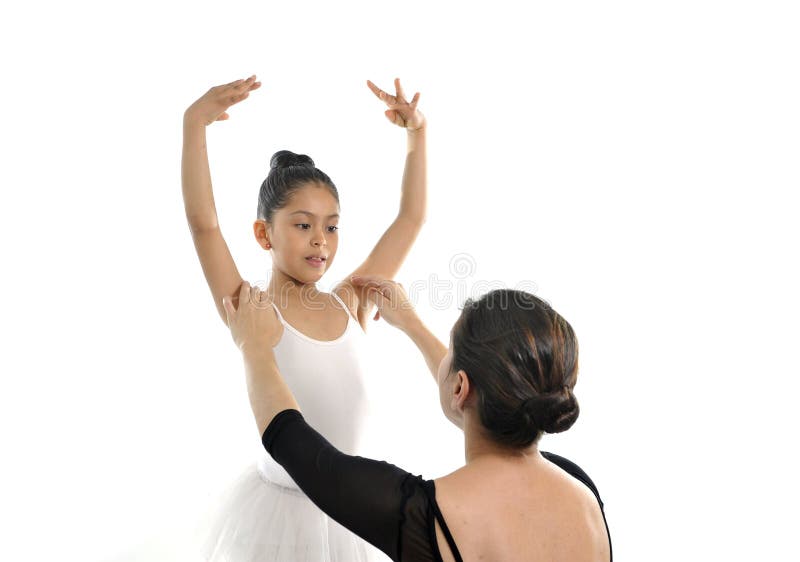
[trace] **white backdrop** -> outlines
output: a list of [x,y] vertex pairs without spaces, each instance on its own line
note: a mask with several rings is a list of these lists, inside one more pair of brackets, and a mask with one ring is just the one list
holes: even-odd
[[[273,152],[285,148],[311,155],[340,187],[342,214],[339,256],[320,286],[327,289],[361,262],[397,211],[405,145],[404,131],[389,124],[364,82],[368,78],[387,89],[398,75],[409,92],[419,91],[429,126],[429,220],[398,277],[405,285],[450,282],[450,303],[419,291],[417,309],[444,340],[464,298],[493,286],[534,288],[573,324],[581,343],[580,418],[571,431],[544,439],[541,447],[574,459],[596,480],[603,498],[618,560],[789,560],[798,557],[794,531],[798,498],[795,456],[798,288],[797,245],[800,130],[797,17],[789,2],[612,2],[378,3],[220,2],[48,2],[2,8],[2,218],[4,323],[2,360],[0,516],[3,560],[166,560],[182,558],[178,543],[196,516],[261,450],[250,413],[239,354],[214,309],[185,222],[180,186],[181,119],[184,109],[211,86],[256,74],[264,86],[208,130],[210,162],[220,224],[241,274],[253,282],[266,279],[271,264],[252,236],[258,190]],[[381,322],[369,329],[373,420],[367,443],[370,453],[430,478],[452,471],[463,461],[461,436],[439,413],[434,385],[412,343]]]

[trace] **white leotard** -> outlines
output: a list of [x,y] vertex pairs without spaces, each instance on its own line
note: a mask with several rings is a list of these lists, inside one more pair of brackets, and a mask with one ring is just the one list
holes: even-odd
[[[284,328],[283,334],[278,344],[273,348],[278,368],[295,397],[306,420],[337,448],[349,454],[355,454],[367,409],[364,381],[364,369],[359,354],[365,335],[360,326],[338,295],[331,293],[341,305],[348,319],[345,331],[336,339],[329,341],[316,340],[305,335],[285,321],[277,306],[272,303]],[[273,483],[289,488],[299,489],[286,471],[265,452],[258,461],[258,470],[262,477]]]

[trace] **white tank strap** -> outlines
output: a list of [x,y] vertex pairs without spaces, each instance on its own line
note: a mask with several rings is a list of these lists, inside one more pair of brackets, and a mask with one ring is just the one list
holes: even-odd
[[272,305],[275,310],[278,317],[282,324],[286,324],[286,323],[280,311],[277,306],[274,302],[271,302]]
[[331,291],[331,293],[334,297],[342,306],[344,310],[348,315],[349,318],[354,318],[352,319],[356,320],[352,315],[349,308],[344,302],[335,292]]

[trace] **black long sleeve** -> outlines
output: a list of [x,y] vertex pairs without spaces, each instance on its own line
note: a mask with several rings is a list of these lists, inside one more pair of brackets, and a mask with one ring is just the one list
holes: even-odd
[[[435,560],[428,537],[426,500],[421,479],[389,463],[343,454],[306,423],[298,410],[285,410],[276,415],[263,434],[262,443],[275,460],[282,465],[307,496],[323,511],[339,523],[383,551],[392,559]],[[409,550],[428,552],[418,552],[411,556]]]

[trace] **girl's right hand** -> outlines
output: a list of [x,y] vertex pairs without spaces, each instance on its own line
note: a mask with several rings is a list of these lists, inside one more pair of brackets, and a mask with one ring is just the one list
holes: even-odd
[[376,321],[382,316],[392,326],[405,331],[419,320],[415,310],[401,284],[378,276],[370,275],[355,275],[351,277],[351,281],[355,287],[368,288],[367,298],[377,306],[378,310],[374,318]]
[[225,85],[215,86],[211,88],[185,111],[185,119],[198,121],[207,126],[216,121],[227,120],[229,116],[226,110],[231,106],[249,97],[249,92],[260,87],[262,83],[255,81],[256,75],[252,76],[246,79],[240,79]]

